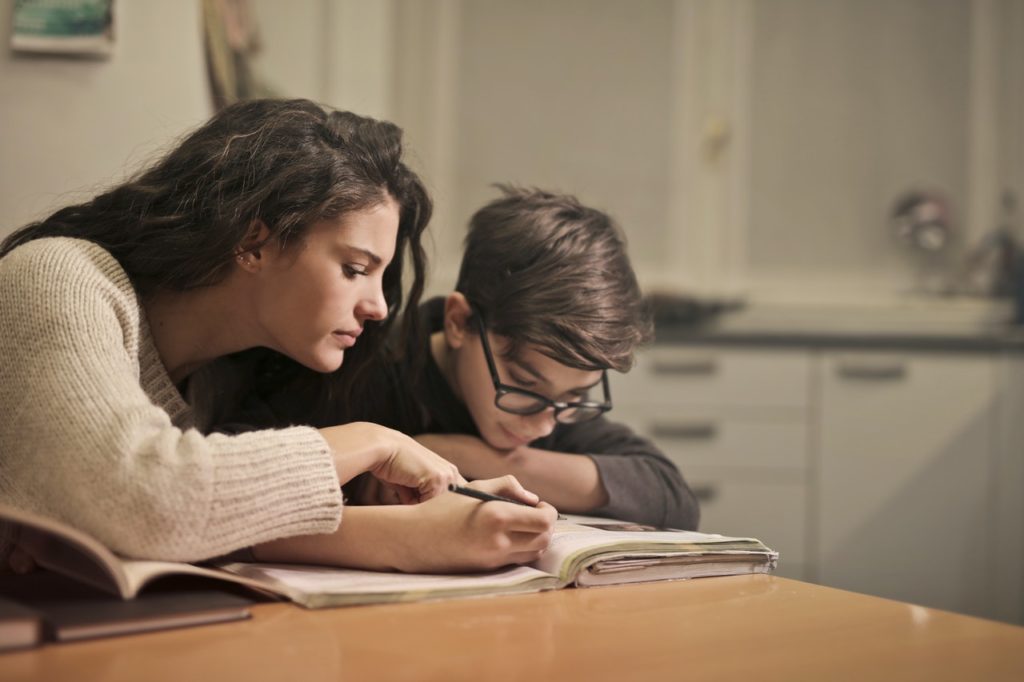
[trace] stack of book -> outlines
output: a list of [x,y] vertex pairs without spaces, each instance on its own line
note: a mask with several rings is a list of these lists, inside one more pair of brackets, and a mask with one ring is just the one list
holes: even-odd
[[444,575],[393,573],[313,566],[253,563],[224,563],[207,565],[122,559],[89,535],[62,523],[0,504],[0,521],[16,529],[18,546],[32,555],[37,563],[67,582],[69,578],[88,592],[63,597],[48,587],[24,587],[33,576],[9,576],[0,582],[0,596],[17,603],[0,606],[0,647],[30,646],[47,638],[59,641],[249,617],[245,598],[233,592],[211,588],[191,595],[161,588],[174,576],[206,579],[206,584],[243,586],[258,594],[282,598],[312,608],[535,592],[554,589],[769,572],[776,566],[778,554],[758,540],[653,527],[601,518],[570,516],[557,522],[551,547],[533,564],[474,574]]

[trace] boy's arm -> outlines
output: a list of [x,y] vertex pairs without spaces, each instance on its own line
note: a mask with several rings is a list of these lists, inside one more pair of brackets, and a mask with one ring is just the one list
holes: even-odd
[[585,455],[564,453],[526,446],[509,451],[496,450],[477,436],[461,434],[424,434],[416,438],[419,442],[454,463],[463,475],[472,479],[493,478],[511,473],[527,488],[561,511],[571,513],[589,513],[608,504],[609,498],[594,460]]
[[601,419],[574,425],[559,425],[550,436],[507,453],[495,450],[476,437],[453,434],[417,437],[425,445],[454,462],[466,477],[494,477],[511,472],[528,488],[564,512],[592,514],[659,526],[687,529],[696,529],[699,519],[698,503],[676,466],[648,440],[637,435],[628,427]]
[[546,440],[546,446],[559,451],[584,453],[594,460],[609,496],[608,504],[593,510],[592,514],[658,526],[685,529],[696,529],[699,521],[699,504],[676,466],[651,441],[636,434],[627,426],[612,422],[602,417],[590,422],[559,427]]

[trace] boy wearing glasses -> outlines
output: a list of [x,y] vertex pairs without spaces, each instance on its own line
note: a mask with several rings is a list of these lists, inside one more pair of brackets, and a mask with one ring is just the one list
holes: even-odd
[[[579,203],[574,197],[502,186],[503,196],[482,207],[471,219],[456,291],[422,305],[424,331],[412,350],[428,350],[424,361],[414,361],[415,351],[388,369],[385,393],[365,404],[363,417],[404,431],[457,465],[464,476],[473,480],[512,474],[527,488],[562,511],[603,516],[659,526],[694,529],[700,517],[697,502],[676,467],[650,442],[604,416],[612,407],[607,370],[628,371],[636,348],[650,337],[651,325],[619,231],[608,215]],[[363,504],[393,503],[393,493],[370,477],[354,497]]]

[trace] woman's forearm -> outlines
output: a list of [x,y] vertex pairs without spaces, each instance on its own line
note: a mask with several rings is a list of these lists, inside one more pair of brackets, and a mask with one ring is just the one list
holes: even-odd
[[[547,548],[557,513],[553,507],[542,502],[535,507],[499,502],[485,502],[447,492],[420,504],[383,506],[346,506],[341,526],[332,534],[279,539],[253,548],[255,559],[262,561],[320,564],[373,570],[438,573],[487,570],[510,564],[534,561]],[[523,490],[514,479],[505,478],[471,484],[483,491],[515,498]]]
[[403,517],[409,508],[397,506],[346,506],[342,523],[335,532],[327,535],[313,535],[284,538],[261,544],[252,549],[255,557],[258,561],[314,564],[384,571],[401,570],[403,528],[408,525]]

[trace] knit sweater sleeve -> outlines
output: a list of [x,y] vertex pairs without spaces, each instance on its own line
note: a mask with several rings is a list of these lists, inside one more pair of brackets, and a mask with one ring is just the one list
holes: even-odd
[[[329,533],[340,523],[342,500],[330,450],[316,430],[303,427],[258,431],[237,435],[204,435],[190,425],[189,415],[148,338],[135,292],[123,270],[106,250],[76,239],[40,239],[19,247],[0,260],[0,446],[0,497],[14,504],[77,526],[122,555],[148,559],[194,561],[225,554],[238,548],[286,536]],[[174,403],[145,390],[155,373],[161,375],[183,409],[166,407]]]

